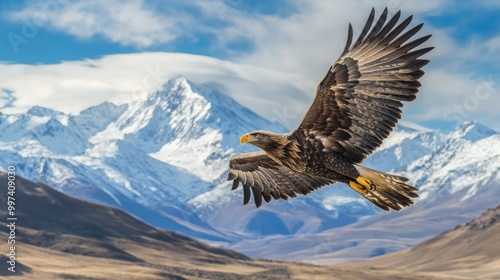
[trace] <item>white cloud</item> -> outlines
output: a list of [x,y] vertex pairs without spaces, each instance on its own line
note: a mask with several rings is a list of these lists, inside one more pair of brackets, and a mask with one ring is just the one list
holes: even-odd
[[[297,74],[275,71],[245,64],[229,62],[209,57],[175,53],[138,53],[106,56],[100,59],[92,60],[65,62],[51,65],[34,65],[0,64],[0,84],[2,89],[11,92],[10,96],[16,98],[11,107],[2,109],[3,113],[20,113],[35,105],[43,106],[68,113],[76,113],[90,106],[109,101],[119,104],[129,102],[159,88],[165,81],[178,75],[182,75],[199,84],[215,83],[234,99],[267,118],[278,121],[291,128],[299,122],[312,100],[310,88],[314,86],[315,82]],[[489,77],[481,77],[476,80],[466,76],[439,69],[429,71],[424,78],[424,85],[418,99],[405,107],[404,120],[415,122],[430,120],[460,121],[474,119],[498,129],[496,120],[498,115],[497,104],[500,104],[500,90]]]
[[[129,102],[159,88],[167,80],[180,74],[198,84],[214,83],[239,102],[246,105],[258,113],[268,118],[288,124],[294,125],[289,119],[297,120],[301,114],[288,117],[281,108],[288,104],[290,108],[295,108],[297,103],[308,102],[303,83],[292,84],[292,81],[299,81],[304,79],[296,74],[284,73],[248,65],[235,63],[204,56],[174,53],[137,53],[111,55],[95,60],[74,61],[45,65],[0,64],[0,88],[14,93],[10,94],[16,98],[12,107],[2,109],[3,113],[22,113],[35,104],[68,113],[76,113],[90,106],[109,101],[119,104]],[[290,109],[290,113],[295,113],[295,109]]]
[[499,118],[498,105],[500,102],[500,86],[489,76],[473,77],[443,68],[429,70],[423,78],[423,86],[416,100],[408,105],[405,111],[407,117],[411,120],[435,120],[452,122],[456,124],[468,120],[476,120],[499,130],[498,116]]
[[187,17],[180,13],[171,13],[167,15],[155,11],[153,6],[149,5],[143,0],[117,0],[101,1],[97,0],[79,1],[55,0],[45,0],[43,1],[33,1],[23,9],[9,14],[10,20],[29,22],[39,27],[47,26],[56,30],[65,32],[76,37],[86,39],[99,35],[113,42],[141,47],[146,47],[156,44],[170,42],[181,34],[180,27],[193,25],[192,17]]

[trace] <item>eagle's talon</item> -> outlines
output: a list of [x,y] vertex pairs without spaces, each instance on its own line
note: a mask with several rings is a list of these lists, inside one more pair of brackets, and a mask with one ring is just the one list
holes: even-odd
[[369,189],[364,186],[360,184],[355,181],[349,181],[349,186],[359,193],[363,195],[367,194],[369,190]]
[[368,190],[371,190],[374,185],[372,181],[370,179],[363,177],[360,176],[356,178],[356,182],[361,185]]

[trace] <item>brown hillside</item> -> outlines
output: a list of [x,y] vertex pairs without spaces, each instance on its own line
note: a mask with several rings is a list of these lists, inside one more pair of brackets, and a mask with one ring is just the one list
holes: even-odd
[[[40,183],[35,183],[16,177],[16,208],[16,274],[22,276],[16,279],[208,279],[396,279],[451,279],[430,273],[417,273],[399,269],[351,268],[318,266],[307,264],[259,260],[254,260],[233,251],[209,246],[172,232],[158,230],[136,219],[120,210],[72,198]],[[8,213],[6,208],[7,180],[5,173],[0,173],[0,205],[0,228],[6,228],[5,224]],[[12,275],[6,268],[6,257],[1,257],[0,278]],[[8,231],[0,231],[0,240],[8,240]],[[3,256],[8,247],[6,242],[1,242],[0,247]]]
[[369,265],[389,268],[394,267],[403,268],[411,270],[469,277],[480,279],[500,279],[500,205],[495,208],[489,210],[474,220],[459,226],[436,237],[426,241],[412,248],[402,251],[355,263],[357,265]]

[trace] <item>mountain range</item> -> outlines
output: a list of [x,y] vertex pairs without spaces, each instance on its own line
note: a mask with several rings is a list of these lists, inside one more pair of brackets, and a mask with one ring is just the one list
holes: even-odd
[[327,263],[379,255],[408,248],[447,229],[471,219],[489,207],[496,206],[500,192],[500,134],[476,122],[464,122],[451,133],[401,125],[390,136],[362,165],[385,171],[390,171],[410,178],[410,183],[419,188],[420,197],[414,207],[397,213],[383,213],[346,186],[338,184],[321,189],[308,196],[288,201],[274,201],[256,210],[252,205],[242,206],[242,193],[232,192],[226,178],[227,160],[232,153],[250,151],[252,147],[238,146],[238,139],[243,133],[258,129],[283,132],[288,130],[277,123],[266,120],[234,101],[217,88],[209,85],[197,85],[180,76],[164,84],[161,89],[122,105],[104,103],[87,109],[74,116],[41,107],[34,107],[25,113],[14,115],[0,114],[0,170],[13,165],[22,177],[49,185],[71,196],[119,208],[158,228],[172,230],[203,241],[237,250],[250,256]]

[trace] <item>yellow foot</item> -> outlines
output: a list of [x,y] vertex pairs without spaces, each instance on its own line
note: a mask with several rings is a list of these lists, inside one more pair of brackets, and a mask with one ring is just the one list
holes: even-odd
[[354,181],[349,181],[349,184],[351,188],[352,188],[359,193],[363,195],[367,194],[370,189]]
[[369,190],[375,190],[376,188],[376,187],[371,180],[360,176],[356,178],[356,182]]

